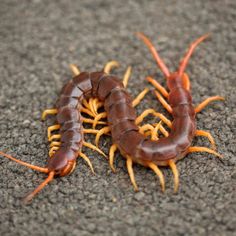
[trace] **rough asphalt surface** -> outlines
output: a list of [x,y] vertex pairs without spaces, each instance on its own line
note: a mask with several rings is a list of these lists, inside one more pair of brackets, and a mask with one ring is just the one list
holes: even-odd
[[[41,112],[46,108],[53,107],[62,87],[71,77],[69,63],[75,63],[83,70],[93,71],[100,70],[106,62],[112,59],[118,60],[122,65],[113,72],[121,78],[128,64],[133,66],[133,72],[128,90],[135,96],[146,86],[152,87],[143,79],[148,75],[152,75],[164,85],[164,78],[144,44],[134,36],[134,32],[141,31],[147,34],[153,41],[164,60],[171,70],[175,69],[189,44],[198,37],[207,32],[212,32],[210,39],[199,45],[186,70],[190,76],[194,103],[197,104],[209,96],[221,95],[226,98],[226,102],[214,102],[197,116],[198,128],[210,131],[216,141],[219,151],[224,157],[223,162],[208,153],[197,153],[191,154],[177,164],[180,174],[180,188],[178,194],[173,194],[173,182],[171,170],[163,167],[166,183],[166,193],[161,193],[158,179],[152,171],[136,164],[134,170],[140,191],[135,193],[130,183],[124,160],[120,154],[116,154],[115,163],[117,174],[112,173],[106,160],[101,156],[90,150],[85,150],[94,166],[97,175],[93,175],[82,159],[78,160],[77,166],[72,175],[56,179],[37,196],[30,205],[22,205],[21,198],[31,191],[44,179],[45,175],[26,168],[4,158],[0,157],[0,235],[81,235],[215,235],[236,235],[236,163],[235,122],[236,118],[235,95],[236,84],[235,49],[236,32],[235,23],[236,18],[235,11],[236,5],[234,0],[203,1],[189,1],[185,0],[173,1],[92,1],[12,1],[2,0],[0,6],[0,149],[20,159],[43,167],[48,157],[47,126],[53,123],[53,118],[44,123],[40,121]],[[150,92],[137,109],[138,115],[146,108],[151,107],[168,115]],[[110,145],[110,137],[104,137],[99,144],[106,153]],[[193,144],[209,147],[207,138],[196,138]],[[144,122],[155,122],[152,117]],[[93,141],[93,136],[88,136],[87,140]]]

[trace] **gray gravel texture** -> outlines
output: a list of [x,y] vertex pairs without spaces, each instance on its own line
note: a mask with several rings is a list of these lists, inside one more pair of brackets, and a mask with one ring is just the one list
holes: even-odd
[[[214,102],[197,116],[198,128],[210,131],[216,141],[219,152],[225,156],[223,161],[205,153],[197,153],[189,155],[178,163],[180,174],[180,188],[178,194],[173,194],[173,182],[171,170],[163,167],[167,188],[165,194],[161,193],[158,180],[152,171],[136,164],[134,170],[140,191],[135,193],[130,183],[124,160],[120,154],[116,154],[115,163],[117,174],[112,173],[106,160],[91,150],[84,151],[91,159],[97,175],[92,174],[83,160],[79,159],[77,167],[71,175],[56,179],[39,194],[30,205],[22,205],[21,199],[44,179],[45,175],[26,168],[4,158],[0,157],[0,235],[7,235],[81,235],[211,235],[236,235],[236,189],[235,126],[236,110],[235,106],[236,70],[235,64],[236,4],[234,0],[198,1],[181,0],[177,1],[104,1],[100,0],[94,1],[25,1],[0,1],[0,92],[0,149],[23,160],[43,167],[48,157],[49,146],[46,137],[46,127],[53,123],[53,118],[44,123],[40,121],[41,112],[46,108],[53,107],[62,87],[72,76],[68,64],[74,62],[83,70],[92,71],[100,70],[108,60],[117,59],[122,65],[113,72],[121,78],[128,64],[133,66],[133,74],[128,88],[134,97],[148,84],[144,79],[146,75],[153,75],[164,85],[164,78],[144,44],[133,33],[139,31],[145,32],[153,41],[164,60],[171,70],[176,69],[180,60],[190,43],[205,32],[212,32],[212,37],[198,47],[187,68],[191,80],[194,104],[198,104],[208,96],[221,95],[226,98],[226,102]],[[150,92],[137,109],[138,115],[146,108],[151,107],[168,115]],[[104,137],[100,143],[103,150],[107,153],[111,142],[109,137]],[[209,147],[209,142],[204,138],[196,138],[194,144]],[[156,119],[150,118],[144,122],[152,122]],[[87,136],[87,140],[93,140],[93,136]]]

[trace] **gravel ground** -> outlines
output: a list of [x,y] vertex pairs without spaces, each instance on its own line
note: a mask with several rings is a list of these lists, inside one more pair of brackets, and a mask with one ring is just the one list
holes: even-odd
[[[152,171],[138,165],[133,166],[140,191],[135,193],[130,183],[124,159],[117,153],[115,161],[117,173],[113,175],[105,158],[89,150],[84,151],[92,160],[97,175],[92,175],[84,161],[80,159],[74,173],[64,178],[57,178],[38,195],[30,205],[22,205],[21,199],[44,179],[45,175],[28,169],[4,158],[0,158],[0,235],[7,235],[81,235],[169,235],[236,235],[236,193],[235,122],[236,114],[235,101],[236,75],[235,62],[235,44],[236,28],[234,23],[236,19],[235,11],[236,5],[234,0],[198,1],[181,0],[177,1],[103,1],[38,1],[16,1],[1,0],[0,5],[0,87],[0,145],[2,150],[28,162],[41,166],[45,165],[48,155],[48,144],[46,138],[46,127],[53,123],[53,118],[44,123],[40,121],[41,112],[46,108],[53,107],[63,84],[72,77],[68,66],[71,62],[78,64],[82,70],[100,70],[108,60],[117,59],[122,65],[113,72],[121,77],[128,65],[132,65],[134,71],[128,88],[134,97],[148,83],[143,79],[148,75],[153,75],[164,85],[164,79],[147,49],[141,41],[135,37],[134,32],[143,31],[151,38],[169,67],[173,70],[177,67],[180,59],[191,42],[204,33],[211,32],[213,36],[198,47],[188,66],[187,71],[191,79],[194,103],[198,105],[203,99],[217,94],[225,97],[227,101],[213,103],[197,116],[198,128],[210,131],[216,141],[219,152],[225,156],[223,161],[205,153],[191,154],[178,163],[180,174],[180,188],[178,194],[173,194],[173,182],[171,170],[163,167],[167,188],[165,194],[161,193],[158,180]],[[146,108],[151,107],[166,114],[167,113],[150,93],[137,109],[138,114]],[[101,148],[107,153],[110,143],[110,137],[101,140]],[[209,146],[209,142],[203,138],[195,138],[194,145]],[[93,136],[88,136],[87,140],[93,140]],[[152,117],[145,122],[152,122]]]

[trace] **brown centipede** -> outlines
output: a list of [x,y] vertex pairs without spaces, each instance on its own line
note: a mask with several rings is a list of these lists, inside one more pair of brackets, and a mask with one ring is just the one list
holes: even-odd
[[[70,174],[74,169],[77,157],[81,157],[88,163],[93,173],[94,171],[92,165],[88,157],[81,151],[83,145],[97,151],[103,155],[106,155],[99,149],[90,143],[85,142],[83,135],[85,133],[97,133],[97,131],[93,129],[84,129],[81,122],[93,123],[93,120],[86,118],[81,115],[81,112],[94,116],[96,113],[93,108],[94,107],[93,102],[98,108],[99,106],[98,100],[94,99],[90,99],[87,103],[87,98],[97,98],[102,101],[108,98],[110,93],[113,89],[122,90],[125,99],[132,100],[125,90],[121,81],[116,77],[109,74],[110,69],[118,64],[116,61],[110,61],[105,67],[103,71],[99,72],[84,72],[80,73],[77,67],[71,64],[71,68],[75,75],[63,88],[55,109],[50,109],[43,111],[42,118],[44,121],[47,115],[56,115],[57,124],[49,127],[48,130],[48,140],[51,142],[49,154],[50,158],[46,167],[41,167],[33,165],[17,159],[5,153],[0,152],[0,155],[4,156],[20,164],[32,169],[48,174],[48,177],[31,193],[24,198],[24,202],[28,202],[56,176],[64,176]],[[134,105],[137,104],[137,100],[141,100],[148,91],[146,88],[134,101]],[[124,84],[127,81],[130,73],[130,66],[124,76]],[[60,134],[53,134],[53,132],[59,130]],[[99,121],[95,122],[102,124],[105,122]]]
[[[180,63],[179,68],[176,72],[170,73],[168,69],[154,47],[150,40],[143,33],[136,33],[140,37],[148,47],[161,70],[166,77],[169,93],[164,87],[151,77],[147,77],[147,80],[159,91],[155,91],[155,95],[161,103],[173,117],[173,123],[163,115],[156,112],[152,109],[146,109],[137,119],[128,95],[124,93],[123,88],[116,88],[110,92],[105,100],[104,105],[106,112],[103,117],[107,116],[108,122],[108,127],[103,128],[97,135],[96,140],[97,145],[101,135],[110,132],[114,143],[111,147],[109,156],[111,168],[114,170],[113,161],[114,153],[118,148],[123,156],[127,158],[127,167],[131,181],[135,189],[138,189],[133,172],[132,163],[138,163],[144,166],[151,168],[159,177],[163,192],[165,188],[164,176],[158,166],[170,166],[174,175],[174,191],[178,191],[179,179],[179,175],[175,162],[185,157],[188,153],[195,152],[207,152],[220,157],[222,156],[215,151],[215,143],[213,138],[210,133],[205,131],[196,129],[196,121],[195,117],[197,113],[201,111],[209,102],[219,100],[224,100],[224,98],[219,96],[210,97],[194,108],[191,94],[189,77],[184,72],[188,62],[195,48],[204,40],[209,36],[205,34],[192,43],[183,59]],[[138,125],[148,113],[159,117],[162,121],[168,125],[171,130],[169,134],[162,128],[161,130],[166,137],[156,140],[149,139],[138,131]],[[191,146],[192,141],[195,136],[206,136],[212,144],[213,150],[205,147]],[[148,129],[152,128],[151,132],[153,136],[161,126],[154,128],[150,125],[145,125]],[[163,97],[168,99],[169,105]],[[99,119],[94,120],[99,121]]]

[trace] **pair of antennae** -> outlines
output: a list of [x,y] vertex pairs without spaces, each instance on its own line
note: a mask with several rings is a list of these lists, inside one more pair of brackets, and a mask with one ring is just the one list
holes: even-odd
[[24,203],[27,203],[31,201],[34,196],[44,188],[47,184],[53,180],[55,173],[54,171],[49,171],[49,169],[33,165],[15,158],[10,155],[0,151],[0,155],[5,157],[11,160],[29,168],[43,173],[47,173],[48,175],[48,177],[32,192],[26,196],[23,200]]
[[[136,33],[138,37],[142,39],[149,49],[157,63],[161,70],[167,79],[169,77],[171,73],[170,74],[169,70],[162,59],[160,57],[157,51],[152,43],[149,38],[144,35],[143,33],[139,32],[137,33]],[[190,46],[182,61],[180,63],[178,71],[178,74],[181,78],[189,61],[189,60],[195,49],[199,44],[207,38],[209,37],[209,34],[205,34],[193,42]]]

